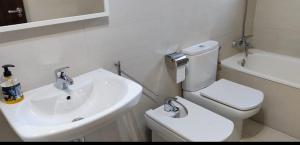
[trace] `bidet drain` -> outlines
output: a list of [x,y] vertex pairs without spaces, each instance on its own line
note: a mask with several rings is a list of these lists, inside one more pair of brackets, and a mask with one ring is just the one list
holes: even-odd
[[81,117],[77,117],[79,118],[74,118],[76,119],[72,120],[72,122],[76,122],[84,119],[86,118]]

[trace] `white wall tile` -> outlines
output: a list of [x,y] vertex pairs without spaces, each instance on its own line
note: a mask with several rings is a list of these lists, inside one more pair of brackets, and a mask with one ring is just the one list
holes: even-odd
[[277,53],[288,55],[296,57],[300,57],[300,51],[298,43],[300,40],[300,35],[299,37],[300,29],[299,27],[300,23],[300,19],[299,15],[300,9],[300,0],[258,0],[257,3],[255,18],[254,35],[255,33],[254,41],[256,48],[265,50]]

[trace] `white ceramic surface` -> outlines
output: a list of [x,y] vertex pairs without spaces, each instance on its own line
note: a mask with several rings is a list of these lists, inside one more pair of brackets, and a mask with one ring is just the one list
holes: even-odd
[[[74,85],[70,86],[68,91],[57,90],[53,84],[52,84],[24,93],[25,97],[24,101],[18,104],[12,105],[7,105],[3,103],[0,103],[1,110],[12,127],[23,141],[68,141],[85,135],[96,129],[100,128],[117,117],[121,113],[136,105],[141,97],[142,87],[135,83],[105,70],[99,69],[74,78]],[[75,122],[72,121],[79,118],[85,118]]]
[[245,111],[247,111],[260,107],[263,102],[264,98],[264,94],[261,91],[251,88],[223,79],[221,79],[210,86],[200,91],[202,96],[204,96],[208,98],[216,101],[238,110]]
[[[219,52],[216,43],[212,43],[207,45],[206,47],[212,45],[210,48],[214,46],[217,47],[213,50],[211,50],[203,54],[198,54],[194,56],[189,56],[190,61],[187,67],[187,78],[183,85],[184,95],[185,98],[199,105],[224,116],[230,118],[234,122],[235,128],[233,134],[230,138],[230,141],[239,141],[241,137],[243,120],[247,117],[251,117],[257,113],[260,109],[263,102],[263,93],[259,91],[227,81],[223,80],[216,82],[218,60],[218,56]],[[199,47],[197,51],[202,51]],[[236,61],[237,64],[240,61]]]
[[215,82],[216,81],[217,71],[218,60],[219,50],[219,42],[213,41],[208,41],[197,45],[183,50],[183,53],[187,55],[189,61],[186,68],[186,79],[183,83],[183,90],[185,91],[192,92],[200,90],[209,86]]
[[215,142],[226,141],[232,133],[234,129],[234,125],[233,122],[219,115],[204,108],[184,99],[180,97],[176,97],[180,103],[186,107],[188,111],[188,115],[183,118],[176,118],[170,117],[163,111],[164,107],[162,106],[156,109],[147,111],[146,113],[146,117],[148,125],[153,131],[158,132],[165,137],[174,134],[172,137],[169,137],[170,140],[167,139],[167,141],[183,141],[202,142],[211,141]]
[[283,55],[281,55],[256,49],[252,49],[249,56],[246,60],[246,64],[244,68],[238,63],[244,58],[244,54],[241,53],[231,57],[222,61],[222,65],[227,68],[233,69],[242,72],[255,76],[268,80],[300,89],[300,79],[298,76],[300,72],[300,68],[294,66],[300,66],[300,59]]

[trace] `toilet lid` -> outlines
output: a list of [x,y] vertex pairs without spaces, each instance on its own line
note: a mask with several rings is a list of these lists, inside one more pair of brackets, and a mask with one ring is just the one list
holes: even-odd
[[233,122],[221,116],[202,107],[184,99],[180,97],[177,97],[178,101],[186,107],[188,111],[188,116],[181,118],[176,118],[168,117],[164,111],[164,107],[162,106],[156,109],[147,111],[146,114],[147,118],[149,118],[154,121],[162,127],[181,137],[187,141],[199,142],[214,141],[220,142],[226,140],[232,134],[234,127]]
[[217,82],[216,82],[212,85],[211,86],[200,91],[202,96],[206,97],[213,100],[228,106],[242,111],[248,111],[256,108],[262,104],[264,98],[264,94],[260,91],[241,85],[227,80],[223,79]]

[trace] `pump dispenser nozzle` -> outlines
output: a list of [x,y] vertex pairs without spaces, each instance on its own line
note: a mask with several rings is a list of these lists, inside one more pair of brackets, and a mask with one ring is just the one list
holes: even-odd
[[12,76],[12,74],[10,70],[9,69],[9,68],[14,67],[16,66],[9,64],[2,66],[3,70],[4,68],[4,74],[3,72],[4,77],[8,77]]

